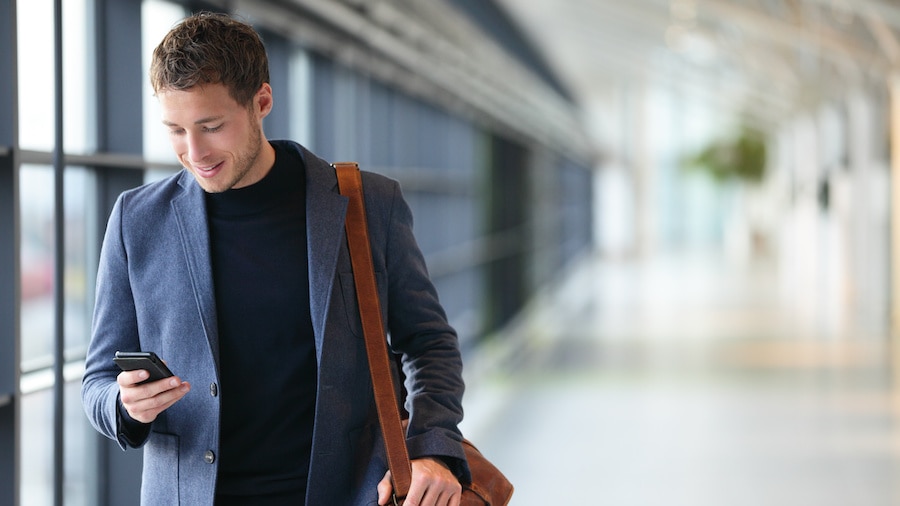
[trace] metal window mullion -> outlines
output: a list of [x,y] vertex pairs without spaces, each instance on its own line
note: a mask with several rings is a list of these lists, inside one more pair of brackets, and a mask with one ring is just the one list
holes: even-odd
[[54,332],[53,441],[53,497],[54,505],[63,506],[64,470],[64,394],[65,382],[63,373],[65,338],[64,316],[65,312],[65,293],[64,289],[65,259],[64,161],[63,124],[63,47],[62,0],[54,0],[54,74],[55,88],[54,92],[55,122],[55,147],[53,156],[54,178],[54,237],[55,241],[54,256]]
[[0,504],[20,504],[20,419],[18,415],[21,403],[18,389],[19,339],[19,249],[17,217],[19,202],[17,187],[17,166],[15,148],[17,144],[17,81],[16,0],[0,0],[0,117],[5,118],[0,123],[0,200]]

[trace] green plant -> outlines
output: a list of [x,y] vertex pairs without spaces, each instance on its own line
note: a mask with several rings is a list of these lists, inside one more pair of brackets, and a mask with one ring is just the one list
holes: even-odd
[[765,177],[766,167],[766,144],[764,135],[756,130],[744,127],[732,138],[712,142],[698,153],[689,157],[684,161],[683,166],[688,169],[699,170],[709,173],[714,179],[721,181],[736,180],[744,182],[759,183]]

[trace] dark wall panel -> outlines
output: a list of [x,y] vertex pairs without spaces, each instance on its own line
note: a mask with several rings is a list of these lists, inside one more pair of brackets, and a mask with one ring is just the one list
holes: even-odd
[[290,103],[292,97],[289,80],[290,58],[290,46],[284,39],[272,33],[262,32],[261,35],[264,41],[269,59],[270,75],[270,82],[273,89],[274,103],[273,110],[265,120],[265,132],[268,139],[284,139],[289,137],[290,131]]
[[525,147],[502,137],[493,137],[490,154],[489,194],[486,221],[491,239],[487,256],[493,260],[487,265],[486,298],[489,309],[485,315],[485,330],[489,332],[497,329],[509,321],[524,305],[530,295],[528,268],[530,264],[531,225],[529,219],[530,190],[528,186],[528,152]]
[[117,153],[141,154],[143,144],[142,133],[142,86],[147,78],[142,69],[141,26],[141,0],[96,0],[98,27],[98,76],[97,80],[98,106],[99,150]]
[[0,118],[4,118],[0,123],[0,146],[13,146],[13,134],[16,123],[13,113],[15,109],[15,76],[13,63],[15,58],[15,25],[14,21],[16,18],[13,7],[13,0],[0,0]]

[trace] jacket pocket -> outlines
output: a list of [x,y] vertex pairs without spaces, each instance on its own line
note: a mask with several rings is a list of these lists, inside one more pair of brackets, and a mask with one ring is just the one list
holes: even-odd
[[142,504],[160,504],[175,505],[179,503],[179,493],[178,489],[179,477],[179,436],[171,434],[153,432],[143,450],[143,471],[141,491]]
[[[355,336],[361,339],[363,338],[362,328],[354,276],[352,272],[345,272],[339,274],[343,303],[346,313],[346,319],[350,332]],[[382,287],[383,287],[384,273],[377,271],[375,272],[376,282],[376,286],[378,293],[381,298],[380,303],[382,314],[384,320],[385,305]]]

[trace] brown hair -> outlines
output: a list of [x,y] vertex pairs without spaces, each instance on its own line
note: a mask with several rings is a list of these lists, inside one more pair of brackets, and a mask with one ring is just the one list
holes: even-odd
[[185,90],[198,85],[222,83],[227,89],[232,98],[241,105],[249,106],[262,84],[269,82],[268,61],[263,43],[255,30],[249,25],[224,14],[200,12],[183,20],[168,33],[154,51],[150,71],[150,79],[155,93],[167,90]]

